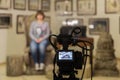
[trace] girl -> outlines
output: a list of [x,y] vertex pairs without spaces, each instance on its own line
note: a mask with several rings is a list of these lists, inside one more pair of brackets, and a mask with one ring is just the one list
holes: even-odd
[[[48,23],[44,21],[45,16],[43,12],[40,10],[38,10],[35,17],[37,19],[35,20],[31,23],[30,28],[29,35],[31,39],[30,48],[33,60],[34,60],[35,66],[35,70],[43,70],[44,68],[44,64],[45,52],[46,46],[48,42],[48,38],[50,33],[50,31]],[[40,54],[39,59],[40,59],[38,62],[37,57],[37,51],[38,49]]]

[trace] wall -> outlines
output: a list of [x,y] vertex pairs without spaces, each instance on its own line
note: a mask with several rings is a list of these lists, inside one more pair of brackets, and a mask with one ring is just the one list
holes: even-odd
[[[115,54],[117,58],[120,58],[120,48],[119,47],[120,43],[119,38],[120,40],[120,36],[119,29],[120,31],[120,27],[119,23],[120,25],[119,17],[120,17],[119,13],[117,14],[118,13],[114,14],[106,14],[105,11],[105,0],[97,0],[97,13],[98,14],[94,15],[89,16],[91,15],[77,16],[75,12],[74,12],[73,16],[72,17],[76,18],[80,18],[84,19],[84,25],[87,25],[87,36],[89,37],[93,37],[94,39],[94,46],[95,46],[94,50],[94,54],[96,54],[96,47],[99,36],[100,35],[89,35],[88,27],[89,25],[88,26],[89,20],[89,18],[109,18],[109,33],[111,34],[114,41],[114,44]],[[68,17],[64,17],[66,16],[60,17],[62,16],[58,17],[57,15],[56,19],[59,20],[55,23],[58,25],[59,25],[62,23],[60,22],[66,18],[70,18]],[[78,0],[74,0],[74,6],[73,4],[74,10],[75,11],[76,11],[76,1]],[[59,27],[57,26],[53,28],[57,31],[59,31],[60,26]]]
[[[119,42],[120,37],[119,30],[119,17],[120,15],[118,14],[105,14],[105,6],[104,4],[105,0],[97,0],[97,14],[95,15],[89,16],[91,15],[87,16],[89,15],[81,16],[77,16],[75,12],[74,13],[73,16],[58,16],[55,14],[54,7],[54,0],[50,0],[51,2],[51,11],[49,12],[45,12],[46,15],[51,17],[51,27],[52,33],[57,34],[59,33],[59,29],[61,26],[61,22],[67,18],[72,17],[76,18],[80,18],[84,19],[84,25],[87,25],[88,26],[89,18],[109,18],[110,24],[109,28],[110,32],[110,33],[112,36],[114,40],[115,44],[114,43],[115,47],[115,51],[116,57],[120,58],[120,53],[119,48],[120,40]],[[24,34],[17,34],[16,31],[16,16],[20,14],[28,15],[36,13],[33,11],[27,11],[29,10],[24,11],[18,10],[14,10],[13,8],[9,10],[0,10],[0,13],[9,13],[13,14],[12,24],[13,24],[12,28],[3,30],[3,29],[0,30],[0,34],[1,32],[0,37],[2,37],[2,39],[0,39],[0,45],[1,51],[0,49],[0,54],[5,57],[7,53],[8,54],[24,54],[25,44],[25,38]],[[95,46],[94,53],[95,55],[96,44],[99,37],[100,36],[90,35],[88,33],[89,33],[88,31],[88,27],[87,28],[87,35],[89,37],[93,37],[95,42]],[[78,0],[73,0],[73,5],[74,11],[76,11],[76,1]],[[0,62],[1,60],[3,61],[6,59],[2,57],[0,57]]]
[[7,42],[6,44],[7,40],[7,31],[3,29],[1,29],[0,32],[0,39],[1,37],[0,42],[0,63],[4,62],[5,60],[6,54],[7,50],[6,52],[7,47],[6,49],[7,45]]
[[10,9],[6,10],[2,9],[0,9],[0,14],[3,13],[1,14],[7,13],[12,14],[12,27],[11,27],[7,29],[0,29],[0,63],[4,63],[6,60],[6,56],[9,54],[23,54],[24,53],[25,45],[25,39],[24,34],[17,34],[16,31],[16,23],[17,15],[30,15],[35,13],[35,11],[31,11],[25,10],[26,11],[22,10],[17,10],[13,9],[13,5],[12,4],[13,4],[12,0],[11,0],[11,5],[12,5]]
[[[109,33],[112,35],[114,42],[115,47],[114,45],[115,51],[115,53],[116,57],[120,58],[120,53],[119,49],[120,49],[119,47],[120,41],[119,42],[120,36],[120,32],[119,34],[120,26],[119,19],[120,15],[118,14],[106,14],[105,11],[105,4],[104,6],[105,2],[104,4],[105,0],[97,0],[97,16],[93,16],[95,17],[102,18],[109,18],[109,22],[110,20],[109,25]],[[95,45],[96,47],[96,43],[97,41],[99,36],[91,36],[94,37],[95,41]]]
[[13,10],[12,12],[13,16],[12,22],[13,20],[13,24],[12,28],[8,29],[8,36],[7,43],[8,41],[7,46],[7,54],[23,54],[24,53],[25,45],[26,44],[25,41],[25,35],[23,34],[17,34],[16,31],[16,23],[17,15],[26,15],[35,14],[33,12],[25,11],[17,11]]

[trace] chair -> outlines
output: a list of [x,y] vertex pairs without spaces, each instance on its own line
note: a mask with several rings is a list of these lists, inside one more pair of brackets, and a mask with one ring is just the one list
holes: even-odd
[[[29,31],[30,25],[33,20],[35,20],[35,15],[30,15],[31,16],[27,16],[25,19],[25,24],[26,28],[25,26],[25,31],[26,45],[24,57],[25,69],[25,74],[42,74],[47,70],[44,70],[44,72],[39,72],[34,70],[34,64],[30,51],[30,45],[29,47],[30,43],[31,40],[29,36]],[[54,51],[51,45],[49,43],[46,49],[45,60],[45,65],[46,65],[45,69],[46,69],[48,65],[52,64],[54,55]]]

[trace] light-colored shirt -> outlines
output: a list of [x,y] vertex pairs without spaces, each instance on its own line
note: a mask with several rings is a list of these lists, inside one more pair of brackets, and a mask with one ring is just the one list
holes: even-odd
[[48,22],[38,23],[37,21],[33,21],[30,26],[30,28],[29,35],[32,40],[37,40],[35,39],[43,38],[43,40],[47,39],[48,38],[50,34],[50,30],[49,27]]

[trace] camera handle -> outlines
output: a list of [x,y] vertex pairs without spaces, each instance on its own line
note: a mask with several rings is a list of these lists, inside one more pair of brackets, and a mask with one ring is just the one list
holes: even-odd
[[52,35],[49,36],[49,41],[52,46],[56,52],[58,49],[55,45],[55,41],[54,40],[54,44],[51,39],[53,38],[51,37],[56,37],[57,39],[57,35],[52,34]]
[[71,35],[71,36],[76,35],[81,33],[81,28],[80,27],[76,27],[72,30]]

